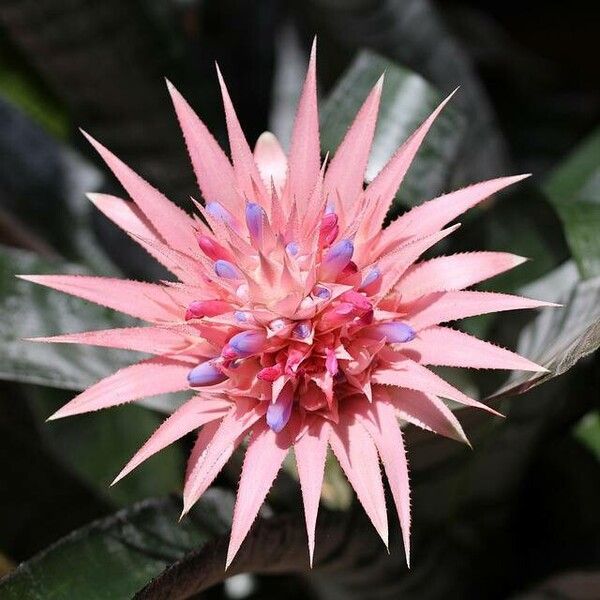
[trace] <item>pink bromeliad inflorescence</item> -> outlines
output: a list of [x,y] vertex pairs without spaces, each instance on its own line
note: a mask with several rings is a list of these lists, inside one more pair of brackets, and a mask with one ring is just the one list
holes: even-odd
[[400,420],[467,443],[462,427],[442,399],[494,412],[443,380],[427,367],[440,366],[539,371],[541,367],[511,352],[441,324],[479,314],[544,306],[548,303],[502,294],[464,289],[521,264],[524,258],[502,252],[477,252],[449,255],[418,262],[419,256],[459,227],[447,225],[460,214],[524,176],[507,177],[478,183],[430,201],[403,214],[385,229],[381,227],[391,202],[425,136],[448,99],[409,137],[366,189],[363,184],[384,78],[375,84],[329,164],[321,162],[316,91],[315,52],[313,48],[287,156],[272,133],[263,134],[251,152],[220,74],[232,162],[172,84],[168,85],[205,204],[195,203],[201,218],[184,213],[94,139],[87,136],[134,202],[102,194],[89,194],[93,203],[178,278],[177,282],[146,283],[107,278],[69,275],[24,276],[29,280],[139,318],[147,323],[138,327],[37,338],[45,342],[76,343],[140,351],[153,355],[96,383],[55,413],[51,419],[93,411],[164,393],[193,389],[197,392],[162,424],[118,475],[118,481],[151,456],[191,431],[198,431],[185,476],[184,513],[201,497],[236,449],[248,441],[235,505],[227,565],[231,562],[253,522],[289,450],[294,449],[305,512],[310,560],[314,551],[316,520],[327,452],[330,447],[380,536],[387,545],[388,525],[380,462],[386,474],[399,517],[407,559],[409,554],[410,507],[408,471]]

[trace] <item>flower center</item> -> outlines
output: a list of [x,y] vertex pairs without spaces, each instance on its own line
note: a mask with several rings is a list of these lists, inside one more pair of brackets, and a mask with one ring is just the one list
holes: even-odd
[[[381,287],[382,274],[375,264],[360,272],[353,260],[355,250],[352,238],[339,239],[338,216],[329,208],[323,215],[315,239],[317,251],[310,251],[309,242],[286,239],[284,234],[274,235],[264,209],[256,203],[247,203],[245,233],[229,212],[216,202],[207,204],[207,218],[225,223],[249,240],[248,248],[228,248],[207,236],[197,236],[200,249],[213,263],[215,278],[210,283],[220,291],[221,298],[192,302],[185,313],[190,325],[201,324],[201,335],[210,340],[225,339],[218,356],[202,362],[189,373],[189,382],[192,387],[214,387],[215,394],[223,389],[230,395],[241,394],[267,402],[266,422],[273,431],[279,432],[285,427],[295,409],[321,414],[325,418],[336,419],[337,403],[347,396],[359,392],[370,396],[370,374],[379,353],[386,343],[400,343],[412,340],[415,334],[410,326],[387,315],[382,319],[374,304],[374,297]],[[314,282],[307,295],[302,293],[310,280]]]

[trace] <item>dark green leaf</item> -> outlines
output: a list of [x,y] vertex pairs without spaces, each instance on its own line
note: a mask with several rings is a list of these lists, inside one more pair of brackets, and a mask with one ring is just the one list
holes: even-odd
[[[444,97],[420,76],[370,51],[362,51],[328,97],[321,109],[321,142],[323,150],[333,154],[361,105],[378,78],[385,72],[385,78],[377,127],[366,176],[366,181],[371,181],[397,149],[435,108]],[[464,134],[464,120],[455,107],[447,106],[439,117],[423,144],[396,197],[392,210],[397,212],[402,204],[412,206],[433,197],[442,191],[448,183]]]
[[130,598],[135,592],[172,563],[191,550],[201,547],[214,537],[227,531],[233,500],[229,493],[213,489],[205,494],[188,517],[179,522],[180,502],[173,499],[145,501],[105,519],[97,521],[71,534],[19,567],[0,584],[0,596],[4,599],[56,600],[77,598],[94,600],[122,598]]
[[70,531],[111,512],[113,508],[94,491],[85,485],[50,453],[41,436],[39,428],[23,395],[24,386],[12,385],[0,381],[0,515],[0,549],[16,562],[27,559]]
[[321,80],[330,85],[337,80],[357,51],[368,48],[422,76],[445,95],[458,86],[460,90],[452,102],[466,117],[464,143],[453,171],[451,189],[472,182],[507,173],[506,149],[484,89],[473,69],[470,59],[438,12],[438,7],[426,0],[353,0],[349,2],[341,0],[304,0],[296,3],[299,10],[309,23],[307,38],[317,33],[319,42],[319,69]]
[[481,285],[482,289],[493,291],[515,291],[546,274],[569,258],[569,252],[563,237],[560,221],[542,194],[531,182],[527,180],[508,189],[506,193],[492,198],[482,211],[474,212],[472,219],[466,219],[464,225],[453,237],[454,251],[490,250],[495,251],[507,251],[528,258],[526,263]]
[[519,339],[518,352],[530,358],[548,369],[549,373],[535,373],[519,374],[512,378],[495,396],[522,392],[547,380],[562,374],[570,369],[581,359],[595,351],[600,345],[600,277],[581,281],[574,262],[568,262],[522,290],[523,295],[561,303],[564,307],[544,310],[524,329]]
[[[15,274],[90,274],[83,267],[60,261],[49,261],[29,252],[0,247],[0,307],[4,314],[12,317],[3,320],[0,329],[0,379],[38,384],[65,389],[80,390],[85,389],[99,379],[137,360],[142,354],[133,352],[66,344],[44,344],[29,342],[24,338],[54,335],[90,330],[131,326],[134,320],[114,311],[17,278]],[[149,399],[143,403],[162,412],[169,413],[182,402],[178,394]]]
[[134,353],[70,345],[53,345],[32,343],[23,339],[29,337],[126,326],[131,324],[131,320],[106,308],[100,307],[16,278],[16,274],[56,273],[61,274],[86,273],[82,268],[61,261],[47,261],[32,253],[0,247],[0,306],[4,316],[0,330],[0,378],[10,380],[75,390],[84,389],[100,378],[136,360]]
[[30,406],[40,422],[39,431],[49,451],[94,492],[116,506],[124,506],[151,496],[167,494],[180,489],[184,471],[183,453],[178,445],[172,445],[151,458],[112,488],[110,484],[130,458],[159,426],[164,418],[145,407],[134,405],[120,406],[86,415],[78,415],[70,418],[44,423],[45,418],[71,399],[69,392],[48,388],[36,387],[26,391]]
[[585,278],[600,275],[600,130],[597,130],[561,165],[553,172],[545,184],[544,189],[561,218],[570,248],[581,274]]

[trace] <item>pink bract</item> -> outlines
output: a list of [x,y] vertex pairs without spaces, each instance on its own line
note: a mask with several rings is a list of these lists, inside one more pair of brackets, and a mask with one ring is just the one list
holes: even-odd
[[294,449],[305,510],[310,560],[314,552],[316,520],[327,450],[331,448],[379,535],[387,545],[388,527],[380,462],[388,479],[400,521],[408,562],[410,519],[408,467],[399,419],[466,443],[460,423],[440,398],[495,412],[439,378],[428,366],[540,370],[539,366],[511,352],[448,327],[444,323],[483,313],[546,306],[544,302],[501,294],[464,289],[522,263],[520,256],[497,252],[464,253],[418,262],[419,256],[458,227],[446,225],[469,208],[525,176],[507,177],[483,182],[440,197],[407,212],[382,231],[382,221],[424,137],[449,98],[409,137],[366,189],[363,184],[384,78],[377,82],[329,164],[320,160],[314,46],[287,156],[272,133],[263,134],[251,152],[219,72],[231,151],[231,162],[180,94],[168,85],[205,204],[195,204],[201,218],[187,215],[91,137],[87,136],[134,202],[102,194],[90,194],[90,200],[178,278],[176,282],[148,283],[87,276],[25,276],[29,280],[139,318],[148,325],[124,329],[78,333],[38,339],[45,342],[78,343],[140,351],[155,355],[105,378],[73,399],[50,418],[58,418],[101,409],[155,395],[194,388],[197,393],[163,423],[118,475],[119,480],[152,455],[192,431],[199,430],[185,475],[184,514],[201,497],[239,445],[249,438],[235,505],[227,566],[235,556],[290,449]]

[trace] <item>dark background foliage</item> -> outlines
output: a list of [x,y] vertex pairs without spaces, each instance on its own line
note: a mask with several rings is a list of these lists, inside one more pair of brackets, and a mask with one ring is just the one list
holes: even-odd
[[[597,32],[598,10],[593,3],[397,0],[4,0],[0,1],[0,566],[2,598],[187,598],[269,598],[387,598],[600,598],[600,369],[596,350],[600,344],[600,149]],[[231,464],[188,520],[177,523],[182,471],[190,440],[173,446],[114,489],[107,486],[114,475],[178,400],[162,397],[150,407],[129,406],[49,424],[43,420],[73,394],[130,359],[124,353],[75,348],[32,347],[20,337],[122,325],[126,321],[104,309],[37,289],[13,278],[19,272],[90,272],[153,279],[165,275],[129,239],[88,206],[84,191],[120,191],[76,130],[83,126],[186,210],[197,190],[163,80],[165,75],[177,85],[226,148],[225,128],[213,62],[218,61],[251,144],[265,128],[287,137],[313,34],[317,34],[323,149],[334,150],[359,103],[384,69],[386,84],[371,176],[443,95],[460,85],[460,91],[432,131],[392,208],[391,217],[434,195],[488,177],[532,171],[533,179],[466,216],[457,238],[440,250],[505,249],[533,259],[513,273],[493,280],[493,290],[518,291],[565,304],[564,309],[536,317],[510,314],[494,319],[471,319],[464,328],[520,350],[551,369],[541,380],[477,372],[452,374],[461,386],[494,400],[509,417],[503,422],[467,412],[459,415],[474,445],[474,452],[408,428],[414,507],[413,568],[407,572],[396,530],[388,557],[348,495],[345,483],[332,467],[318,532],[316,569],[308,570],[297,483],[289,472],[282,472],[263,515],[227,576],[251,572],[223,583],[223,554],[238,471]]]

